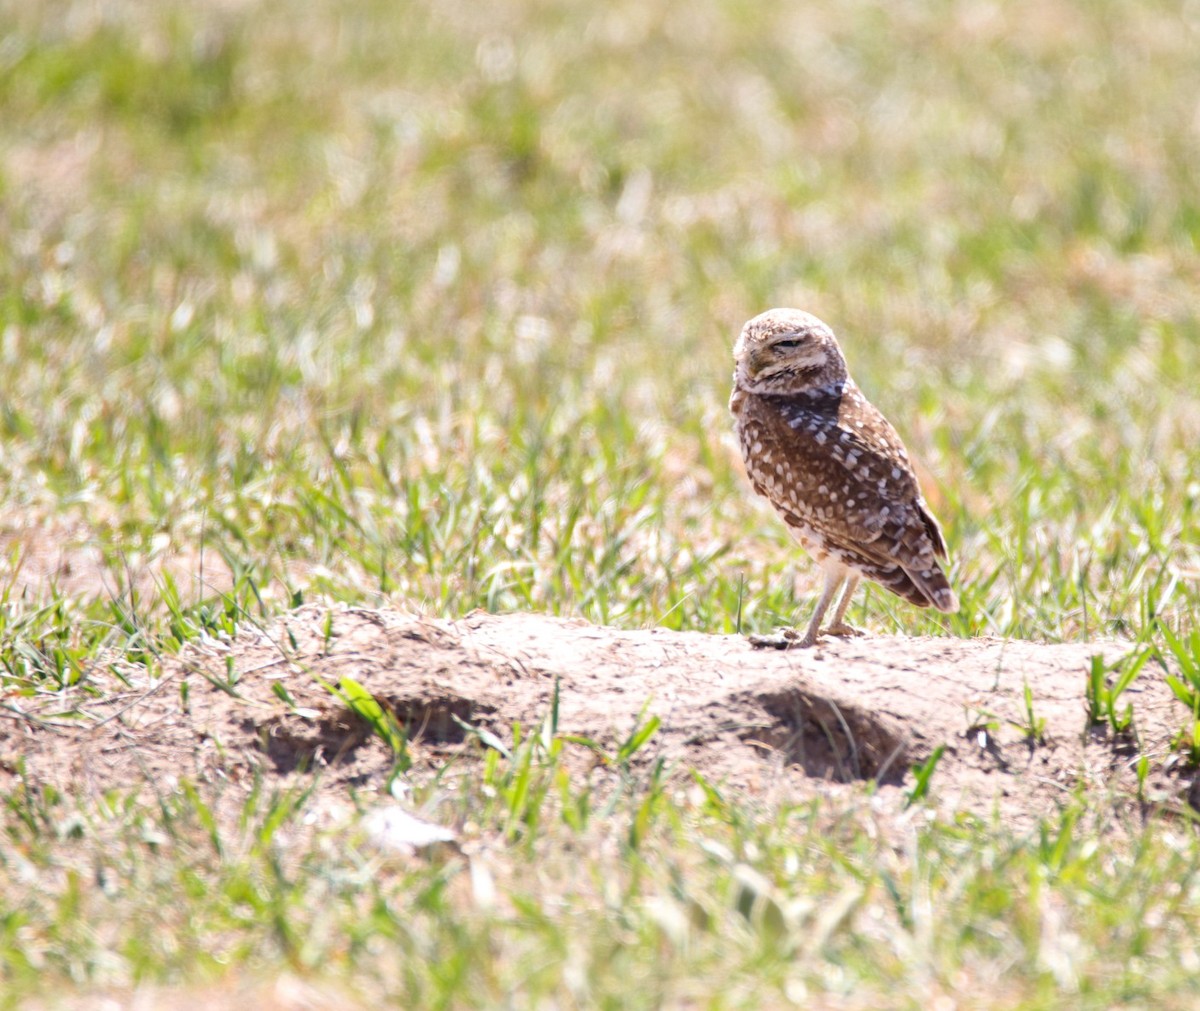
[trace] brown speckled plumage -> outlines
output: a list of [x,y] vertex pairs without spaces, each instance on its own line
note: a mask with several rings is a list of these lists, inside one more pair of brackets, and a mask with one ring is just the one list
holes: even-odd
[[736,368],[730,405],[748,474],[756,491],[765,496],[826,573],[826,587],[802,645],[815,643],[825,611],[840,585],[849,582],[828,631],[837,635],[853,632],[841,620],[860,577],[868,578],[916,605],[954,612],[958,604],[938,561],[948,558],[944,537],[924,501],[906,451],[896,431],[853,383],[833,332],[816,317],[795,309],[772,309],[747,322],[734,349]]

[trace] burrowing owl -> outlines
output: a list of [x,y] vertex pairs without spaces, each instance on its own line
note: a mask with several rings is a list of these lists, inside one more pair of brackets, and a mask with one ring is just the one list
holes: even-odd
[[756,644],[812,646],[821,632],[821,622],[841,585],[846,584],[826,633],[843,636],[854,632],[842,619],[861,577],[871,579],[913,604],[953,613],[957,600],[938,561],[948,557],[941,529],[925,503],[905,449],[895,429],[864,396],[849,375],[841,349],[831,329],[814,316],[797,309],[778,308],[747,321],[734,347],[735,371],[730,406],[748,474],[756,491],[768,498],[793,533],[826,573],[823,592],[803,637],[763,637]]

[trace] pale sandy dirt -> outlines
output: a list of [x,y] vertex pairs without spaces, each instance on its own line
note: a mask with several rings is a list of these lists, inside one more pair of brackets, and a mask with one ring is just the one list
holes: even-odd
[[[1147,797],[1170,807],[1185,802],[1193,786],[1170,750],[1184,714],[1151,664],[1126,694],[1134,708],[1136,740],[1085,726],[1085,675],[1094,652],[1117,660],[1129,648],[1119,644],[1047,645],[986,639],[875,637],[829,641],[812,650],[756,650],[740,637],[661,630],[624,631],[536,614],[471,614],[457,621],[426,619],[391,611],[335,609],[328,641],[325,609],[309,605],[262,629],[247,629],[233,643],[191,647],[167,662],[153,683],[135,668],[130,689],[97,671],[98,696],[72,698],[87,715],[82,721],[54,717],[68,708],[61,697],[0,708],[0,789],[19,777],[85,795],[120,786],[167,790],[182,776],[219,787],[249,786],[256,773],[282,783],[321,770],[320,792],[381,789],[392,764],[387,748],[312,676],[332,682],[349,675],[373,693],[408,729],[418,777],[455,758],[457,770],[468,771],[482,747],[458,720],[510,741],[515,721],[528,731],[546,718],[559,683],[559,733],[589,737],[611,752],[627,737],[644,707],[662,723],[635,758],[635,769],[660,759],[677,774],[698,770],[712,783],[750,797],[806,796],[861,790],[863,781],[877,780],[880,796],[899,802],[913,781],[911,767],[945,746],[930,792],[938,809],[1029,820],[1054,811],[1081,786],[1104,790],[1136,811],[1134,767],[1140,754],[1150,757]],[[1028,738],[1023,692],[1030,685],[1034,716],[1046,722],[1043,742]],[[581,769],[597,764],[589,749],[573,744],[567,751]],[[234,670],[234,695],[213,686]],[[273,684],[286,686],[294,708],[275,695]]]

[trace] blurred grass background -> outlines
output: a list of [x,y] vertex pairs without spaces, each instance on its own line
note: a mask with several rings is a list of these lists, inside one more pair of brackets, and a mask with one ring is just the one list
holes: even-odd
[[[69,3],[5,4],[0,67],[0,357],[5,373],[0,519],[24,598],[103,613],[131,585],[151,626],[165,571],[191,601],[232,589],[241,603],[276,608],[299,596],[403,601],[439,613],[533,607],[622,624],[728,630],[786,622],[812,581],[807,561],[751,495],[734,459],[726,410],[731,343],[744,319],[771,305],[795,304],[821,315],[840,334],[855,376],[906,436],[949,534],[965,611],[946,622],[876,596],[866,606],[871,628],[1064,639],[1144,630],[1151,614],[1190,621],[1200,594],[1196,281],[1200,238],[1200,13],[1190,4],[928,2],[904,5],[682,4],[382,3]],[[44,559],[47,538],[66,559]]]
[[[835,327],[858,381],[903,433],[949,536],[963,612],[946,619],[871,594],[850,616],[874,631],[1075,640],[1194,628],[1200,595],[1200,59],[1200,4],[1189,2],[926,0],[826,5],[726,0],[638,3],[279,0],[0,0],[0,677],[10,698],[88,687],[89,665],[110,647],[133,659],[312,599],[392,604],[438,614],[533,608],[627,626],[760,630],[788,621],[813,588],[810,566],[741,476],[726,411],[733,340],[744,319],[772,305],[800,305]],[[1168,824],[1117,842],[1105,826],[1077,829],[1078,807],[1029,836],[997,826],[908,824],[907,850],[881,836],[869,804],[839,813],[802,805],[749,813],[705,785],[698,799],[631,782],[606,806],[539,752],[532,794],[519,796],[508,765],[465,787],[454,817],[505,841],[495,868],[501,905],[471,905],[458,872],[442,864],[387,872],[336,840],[281,860],[271,838],[301,802],[252,794],[239,827],[222,839],[198,795],[110,799],[85,813],[21,787],[5,797],[5,872],[18,882],[0,904],[0,957],[24,986],[208,980],[290,966],[417,1006],[576,1004],[760,1007],[824,999],[1042,1007],[1156,1001],[1195,984],[1198,848],[1186,828]]]

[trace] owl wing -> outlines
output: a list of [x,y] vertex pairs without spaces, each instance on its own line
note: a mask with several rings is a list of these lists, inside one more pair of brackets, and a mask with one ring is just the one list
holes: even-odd
[[[891,506],[910,509],[928,537],[935,556],[948,560],[948,552],[941,527],[925,502],[907,452],[899,435],[879,410],[864,397],[856,386],[851,386],[840,399],[837,415],[837,436],[829,453],[847,469],[860,484],[861,491],[882,499]],[[783,413],[793,431],[808,430],[809,422],[802,401],[783,406]],[[799,417],[805,419],[800,425],[793,424]]]

